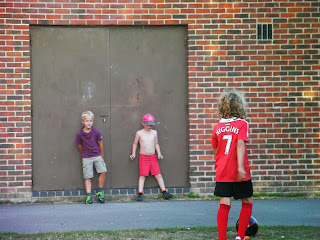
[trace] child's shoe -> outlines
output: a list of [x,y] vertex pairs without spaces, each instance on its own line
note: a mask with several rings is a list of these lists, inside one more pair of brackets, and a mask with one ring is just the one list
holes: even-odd
[[243,240],[250,239],[250,237],[249,236],[245,236],[245,237],[246,238],[242,239],[238,236],[234,239],[237,240]]
[[237,240],[242,240],[241,237],[238,236],[234,239]]
[[137,199],[136,197],[136,201],[143,201],[143,195],[142,194],[138,194]]
[[167,200],[168,200],[173,197],[173,195],[167,192],[164,192],[163,194],[163,198]]
[[86,203],[88,205],[92,204],[92,197],[91,196],[87,196]]
[[96,195],[98,199],[100,202],[100,203],[104,203],[105,202],[104,195],[102,191],[100,191],[96,193]]

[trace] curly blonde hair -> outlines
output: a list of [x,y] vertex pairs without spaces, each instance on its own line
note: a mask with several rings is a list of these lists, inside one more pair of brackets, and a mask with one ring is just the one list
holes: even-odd
[[221,94],[220,98],[220,102],[218,106],[218,114],[220,118],[230,118],[235,117],[245,119],[246,115],[246,101],[243,93],[235,91],[236,90],[233,90],[229,91],[225,91]]

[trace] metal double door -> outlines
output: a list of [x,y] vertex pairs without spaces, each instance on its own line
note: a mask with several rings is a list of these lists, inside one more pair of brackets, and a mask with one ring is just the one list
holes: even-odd
[[[95,113],[94,126],[99,129],[103,136],[105,156],[108,171],[105,188],[132,188],[137,186],[138,176],[138,158],[130,161],[131,148],[136,131],[142,128],[141,122],[144,114],[149,113],[155,116],[160,146],[164,159],[158,161],[167,187],[187,187],[189,163],[188,150],[187,89],[187,54],[185,41],[186,26],[88,27],[30,26],[32,98],[32,130],[33,190],[51,190],[84,189],[81,158],[75,142],[76,133],[82,128],[81,113],[87,109]],[[148,178],[144,187],[156,187],[158,183],[152,178]],[[97,186],[97,172],[92,185]]]

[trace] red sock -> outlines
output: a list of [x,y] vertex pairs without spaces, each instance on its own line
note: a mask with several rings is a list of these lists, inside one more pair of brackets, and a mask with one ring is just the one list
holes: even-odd
[[219,236],[218,240],[227,240],[226,232],[227,232],[228,215],[229,213],[230,207],[229,205],[221,204],[220,203],[220,207],[217,214],[217,218],[218,228]]
[[239,224],[237,236],[241,237],[241,239],[244,239],[246,230],[248,226],[252,212],[252,203],[242,203],[242,207],[239,218]]

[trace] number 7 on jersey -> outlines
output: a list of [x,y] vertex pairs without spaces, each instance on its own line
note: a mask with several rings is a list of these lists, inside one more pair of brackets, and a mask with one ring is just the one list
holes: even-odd
[[223,139],[227,139],[227,142],[225,150],[225,152],[226,156],[229,152],[232,140],[232,135],[225,135],[224,134]]

